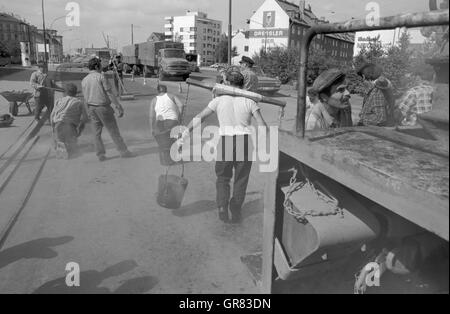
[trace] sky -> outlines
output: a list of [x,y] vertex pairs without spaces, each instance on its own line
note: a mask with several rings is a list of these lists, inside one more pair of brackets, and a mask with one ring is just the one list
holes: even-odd
[[[46,25],[48,27],[53,23],[53,28],[58,30],[64,37],[65,50],[82,47],[104,47],[105,43],[102,32],[110,36],[111,45],[120,48],[131,43],[131,24],[136,25],[134,32],[135,43],[145,41],[152,32],[163,32],[165,23],[164,16],[171,16],[184,15],[186,10],[206,12],[210,18],[223,21],[223,32],[227,32],[228,18],[228,1],[224,0],[76,0],[80,7],[80,27],[68,27],[64,18],[53,21],[66,14],[65,7],[69,0],[44,0]],[[366,18],[366,4],[375,1],[357,0],[311,0],[305,2],[311,5],[314,13],[319,17],[324,17],[332,22],[346,21],[352,18]],[[0,11],[11,12],[20,16],[32,24],[42,28],[41,0],[0,0]],[[377,0],[381,16],[388,16],[403,13],[419,12],[428,10],[428,0]],[[261,4],[265,0],[233,0],[233,29],[243,29],[247,28],[246,21]],[[291,0],[291,2],[298,3],[298,0]]]

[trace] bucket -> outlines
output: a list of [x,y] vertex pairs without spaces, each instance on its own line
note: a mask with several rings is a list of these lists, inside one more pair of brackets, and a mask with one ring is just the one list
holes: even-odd
[[182,172],[181,176],[168,175],[169,167],[168,168],[166,174],[159,177],[158,185],[157,202],[162,207],[169,209],[180,209],[184,196],[186,190],[188,185],[188,180],[184,178],[184,164],[182,164]]

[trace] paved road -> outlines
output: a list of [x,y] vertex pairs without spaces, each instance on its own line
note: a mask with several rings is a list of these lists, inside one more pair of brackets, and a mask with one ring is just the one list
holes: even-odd
[[[109,160],[99,164],[93,151],[90,134],[86,134],[79,140],[84,152],[80,158],[70,161],[56,160],[52,152],[27,204],[0,252],[0,293],[83,292],[93,293],[104,292],[197,293],[257,293],[258,289],[247,274],[247,270],[240,261],[240,256],[259,251],[261,247],[262,227],[262,201],[263,179],[255,167],[250,181],[247,200],[244,206],[244,220],[241,225],[231,226],[219,222],[216,214],[213,163],[189,163],[185,169],[189,184],[182,208],[176,212],[161,208],[156,203],[157,179],[165,171],[159,164],[158,150],[148,131],[148,107],[151,96],[140,96],[135,101],[123,102],[127,115],[119,122],[123,135],[130,149],[138,154],[137,158],[125,160],[119,158],[107,134],[105,134]],[[191,88],[187,119],[190,119],[206,105],[211,96],[204,90]],[[66,263],[79,262],[82,272],[80,289],[68,291],[64,283]],[[44,126],[40,133],[41,137],[25,163],[30,163],[48,149],[50,142],[50,127]],[[16,188],[28,180],[24,169],[3,195],[8,194],[8,203],[19,203],[25,190]],[[144,87],[141,79],[134,83],[127,81],[127,87],[144,95],[155,95],[156,80],[152,79]],[[166,82],[171,92],[178,93],[180,82]],[[183,93],[178,96],[186,98],[187,86],[182,82]],[[209,123],[218,123],[214,117]],[[38,162],[29,167],[38,168]],[[180,171],[174,167],[172,173]]]

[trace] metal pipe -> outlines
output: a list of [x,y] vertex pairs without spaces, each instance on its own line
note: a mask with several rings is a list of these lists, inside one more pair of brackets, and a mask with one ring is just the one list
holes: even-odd
[[304,39],[300,48],[300,63],[298,77],[299,86],[297,104],[296,133],[304,137],[305,133],[306,94],[307,82],[307,69],[309,46],[314,37],[318,34],[347,33],[352,32],[378,30],[385,30],[403,27],[414,28],[419,27],[445,25],[449,23],[449,10],[428,12],[407,14],[381,18],[379,24],[371,26],[367,24],[366,20],[351,20],[343,23],[323,24],[314,26],[306,32]]
[[228,65],[231,65],[232,57],[232,0],[229,0],[229,16],[228,35]]

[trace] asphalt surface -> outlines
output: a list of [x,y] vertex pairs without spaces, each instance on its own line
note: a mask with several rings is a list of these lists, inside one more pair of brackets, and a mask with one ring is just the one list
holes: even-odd
[[[8,236],[0,252],[0,293],[231,293],[257,293],[258,289],[240,261],[240,256],[261,251],[262,225],[262,201],[263,181],[254,166],[244,207],[243,222],[239,225],[225,225],[217,219],[215,201],[215,177],[213,164],[201,162],[186,164],[186,174],[189,184],[181,209],[176,211],[161,208],[156,202],[157,182],[166,169],[160,165],[157,146],[149,134],[148,111],[151,98],[155,95],[156,79],[149,79],[145,87],[141,78],[134,83],[126,80],[128,89],[140,95],[133,101],[122,102],[126,113],[119,123],[122,134],[130,150],[139,155],[132,159],[120,159],[107,133],[104,136],[109,160],[99,163],[94,153],[89,129],[80,139],[83,155],[76,159],[68,161],[56,159],[52,151],[27,204]],[[52,142],[48,124],[40,131],[40,138],[21,168],[4,192],[3,204],[8,204],[8,212],[4,211],[4,216],[9,217],[14,213],[26,193],[28,175],[39,166],[39,161]],[[198,89],[190,91],[186,121],[206,106],[211,96],[208,92]],[[77,262],[81,268],[81,287],[69,290],[65,284],[66,265],[71,262]],[[183,93],[179,94],[180,82],[165,82],[171,91],[186,100],[187,85],[181,82]],[[29,74],[14,72],[11,80],[19,82]],[[174,166],[170,172],[175,174],[181,170]],[[218,120],[211,118],[208,123],[215,124]]]

